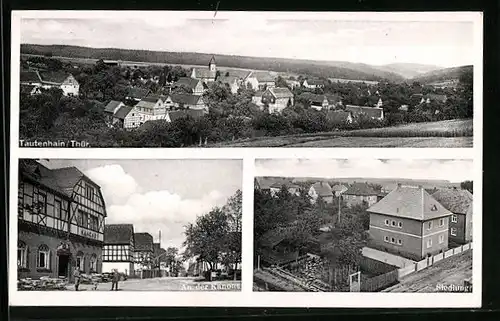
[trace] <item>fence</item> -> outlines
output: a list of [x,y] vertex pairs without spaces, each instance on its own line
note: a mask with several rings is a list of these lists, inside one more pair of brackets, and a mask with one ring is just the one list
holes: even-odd
[[436,263],[442,260],[450,257],[454,255],[459,254],[468,250],[472,249],[472,243],[468,243],[466,244],[429,257],[417,262],[412,266],[412,265],[402,268],[398,270],[398,279],[403,277],[431,266]]
[[388,287],[397,283],[398,281],[398,271],[399,270],[395,269],[390,272],[367,279],[361,281],[361,292],[374,292]]

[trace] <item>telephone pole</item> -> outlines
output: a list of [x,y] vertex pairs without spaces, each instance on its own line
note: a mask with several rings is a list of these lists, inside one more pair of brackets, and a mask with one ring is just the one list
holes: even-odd
[[339,192],[338,201],[338,224],[340,228],[341,218],[341,195]]

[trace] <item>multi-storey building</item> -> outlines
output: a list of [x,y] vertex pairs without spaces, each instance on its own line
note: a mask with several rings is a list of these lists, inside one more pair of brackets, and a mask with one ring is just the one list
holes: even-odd
[[103,266],[102,268],[103,272],[111,272],[115,269],[126,275],[130,275],[134,273],[134,228],[132,224],[111,224],[105,226],[103,256]]
[[106,216],[105,202],[99,186],[75,167],[52,169],[47,168],[37,161],[29,159],[22,159],[19,163],[18,208],[18,278],[26,277],[37,278],[44,276],[55,277],[71,277],[71,271],[77,266],[82,273],[100,273],[102,269],[102,251],[104,235],[104,224]]

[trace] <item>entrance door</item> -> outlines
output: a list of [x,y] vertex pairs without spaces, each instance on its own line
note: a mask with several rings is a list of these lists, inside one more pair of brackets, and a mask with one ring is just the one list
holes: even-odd
[[68,277],[69,273],[68,274],[69,262],[69,255],[59,255],[58,275],[59,276],[64,277]]

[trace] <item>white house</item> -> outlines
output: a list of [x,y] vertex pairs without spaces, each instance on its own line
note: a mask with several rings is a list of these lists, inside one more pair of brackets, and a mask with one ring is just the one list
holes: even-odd
[[285,108],[289,106],[293,106],[294,102],[294,97],[292,92],[287,88],[267,88],[265,92],[262,95],[262,103],[269,105],[269,113],[278,113],[282,112]]

